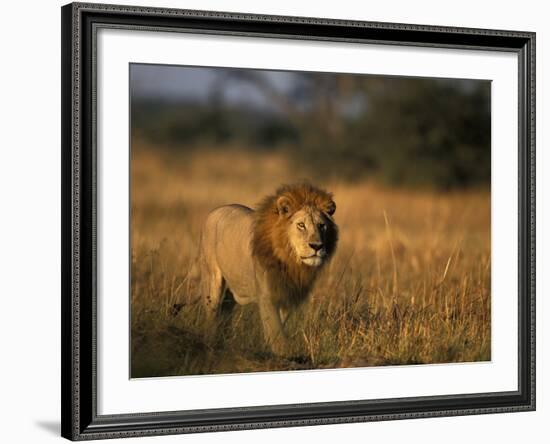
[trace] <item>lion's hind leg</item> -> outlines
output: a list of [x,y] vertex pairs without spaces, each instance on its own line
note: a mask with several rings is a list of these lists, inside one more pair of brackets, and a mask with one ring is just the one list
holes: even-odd
[[232,314],[236,301],[226,284],[224,279],[221,273],[214,272],[210,274],[208,292],[205,293],[204,302],[207,320],[206,324],[207,328],[207,336],[208,340],[219,346],[231,335]]
[[207,287],[203,293],[203,298],[204,306],[206,311],[207,319],[211,321],[215,320],[218,316],[220,312],[225,288],[224,280],[220,269],[211,269],[207,275],[207,279],[205,279],[206,287]]
[[279,315],[283,328],[285,327],[287,322],[290,315],[290,310],[286,309],[287,308],[280,307],[279,310]]

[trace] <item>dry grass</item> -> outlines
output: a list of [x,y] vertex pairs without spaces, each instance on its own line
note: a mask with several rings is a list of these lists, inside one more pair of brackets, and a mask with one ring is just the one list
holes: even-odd
[[257,154],[229,149],[223,152],[202,150],[196,155],[169,155],[162,151],[134,146],[132,162],[132,248],[131,337],[133,377],[222,373],[298,369],[477,361],[490,360],[490,194],[486,191],[443,193],[384,189],[369,183],[327,183],[314,177],[308,179],[334,193],[338,208],[335,217],[340,229],[340,239],[336,254],[318,282],[308,303],[289,320],[288,329],[296,356],[303,360],[287,360],[272,356],[264,343],[256,306],[236,307],[232,317],[215,337],[209,337],[200,304],[188,304],[175,318],[171,313],[172,304],[186,299],[183,279],[196,254],[200,227],[207,213],[216,206],[236,202],[252,206],[282,183],[308,178],[306,173],[292,169],[283,155]]

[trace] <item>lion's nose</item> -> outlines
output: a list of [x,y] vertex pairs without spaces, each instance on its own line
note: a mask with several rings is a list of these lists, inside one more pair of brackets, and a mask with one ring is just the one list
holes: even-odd
[[318,251],[322,248],[323,245],[322,242],[312,242],[308,244],[313,250],[317,252]]

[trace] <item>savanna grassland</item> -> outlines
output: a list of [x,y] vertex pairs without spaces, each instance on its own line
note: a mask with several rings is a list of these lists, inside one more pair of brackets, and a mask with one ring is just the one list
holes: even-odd
[[[384,188],[368,181],[347,183],[317,178],[293,167],[283,154],[276,152],[256,152],[233,149],[217,150],[202,149],[175,154],[145,146],[132,146],[131,225],[131,372],[133,377],[226,373],[298,369],[482,361],[491,359],[490,325],[490,193],[486,189],[449,192]],[[280,185],[305,178],[334,193],[337,209],[335,218],[340,230],[340,240],[335,255],[318,280],[308,302],[286,324],[295,356],[301,360],[274,357],[264,342],[256,305],[235,307],[231,319],[212,338],[201,307],[187,291],[184,279],[197,253],[200,228],[208,212],[220,204],[239,203],[254,207],[262,197],[273,192]],[[176,316],[172,309],[176,303],[185,304]]]

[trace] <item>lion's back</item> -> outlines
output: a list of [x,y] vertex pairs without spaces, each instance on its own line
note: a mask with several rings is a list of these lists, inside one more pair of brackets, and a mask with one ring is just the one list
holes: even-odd
[[210,246],[215,247],[215,251],[228,249],[235,250],[241,250],[244,244],[248,243],[252,232],[253,210],[243,205],[235,204],[221,206],[211,211],[208,215],[205,221],[202,233],[202,241]]

